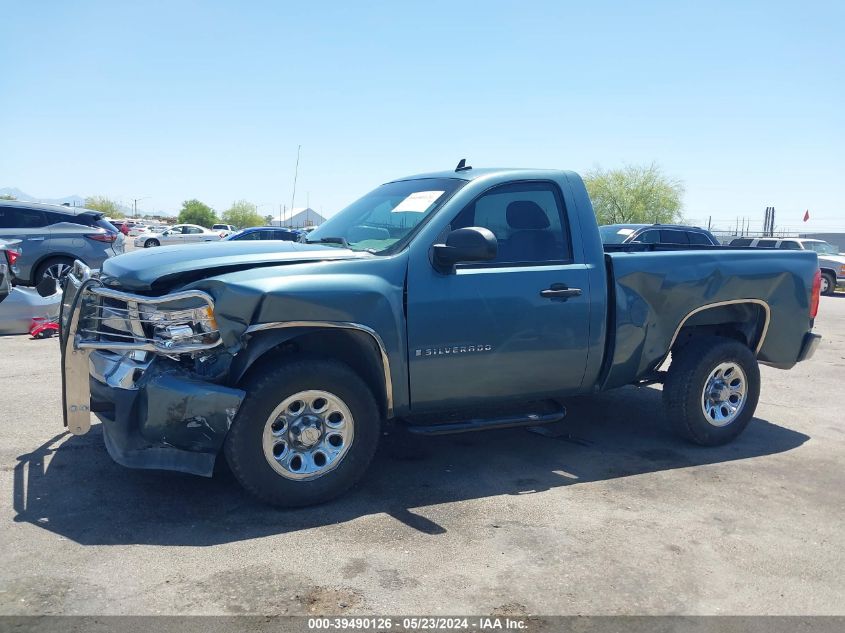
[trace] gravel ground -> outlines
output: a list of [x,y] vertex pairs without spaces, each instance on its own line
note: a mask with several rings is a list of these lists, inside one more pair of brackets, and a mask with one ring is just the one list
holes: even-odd
[[0,522],[0,614],[368,614],[845,614],[845,529],[845,439],[839,381],[845,367],[845,295],[823,299],[816,329],[825,337],[814,359],[786,372],[763,367],[763,390],[756,420],[736,443],[715,450],[690,446],[675,438],[662,420],[659,390],[628,388],[571,402],[570,416],[554,439],[519,430],[426,439],[388,435],[365,482],[337,502],[305,510],[283,511],[266,508],[246,497],[227,473],[211,479],[123,469],[107,457],[98,425],[83,438],[64,434],[61,423],[58,343],[54,340],[33,341],[24,336],[0,338]]

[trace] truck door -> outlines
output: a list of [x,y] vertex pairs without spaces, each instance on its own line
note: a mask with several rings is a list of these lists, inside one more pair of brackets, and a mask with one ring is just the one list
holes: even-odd
[[409,269],[407,317],[411,405],[413,412],[517,398],[546,397],[577,392],[581,387],[587,360],[590,295],[588,283],[589,266],[574,256],[562,194],[555,182],[529,181],[497,186],[479,196],[452,219],[450,229],[474,226],[489,228],[498,240],[498,256],[494,261],[477,264],[458,265],[452,274],[442,274],[415,257]]

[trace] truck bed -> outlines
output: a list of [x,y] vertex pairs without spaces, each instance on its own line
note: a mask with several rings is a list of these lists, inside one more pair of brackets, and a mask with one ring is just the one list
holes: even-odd
[[813,279],[818,268],[815,253],[803,251],[779,251],[722,247],[680,248],[663,245],[647,249],[607,249],[605,256],[608,279],[608,331],[601,388],[610,388],[632,383],[647,376],[663,361],[678,337],[681,326],[707,326],[708,316],[716,311],[735,313],[738,321],[755,319],[756,331],[749,332],[761,362],[784,368],[794,365],[799,355],[804,333],[810,328],[809,305]]

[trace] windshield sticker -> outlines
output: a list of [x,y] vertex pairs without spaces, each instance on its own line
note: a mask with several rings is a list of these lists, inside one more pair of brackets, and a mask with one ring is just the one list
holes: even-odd
[[617,234],[622,235],[629,235],[633,233],[634,233],[634,229],[628,228],[622,228],[617,231]]
[[412,193],[398,204],[391,212],[416,212],[420,213],[424,212],[441,196],[446,192],[443,191],[422,191]]

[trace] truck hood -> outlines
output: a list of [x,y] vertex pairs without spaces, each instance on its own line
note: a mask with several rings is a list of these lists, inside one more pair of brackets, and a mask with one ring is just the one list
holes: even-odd
[[838,255],[820,254],[819,253],[818,258],[820,265],[824,265],[825,263],[839,265],[845,265],[845,255],[841,254]]
[[130,291],[141,292],[166,292],[172,287],[207,277],[233,271],[257,267],[334,260],[371,258],[371,254],[328,245],[277,241],[222,241],[189,245],[176,245],[139,250],[106,260],[102,266],[101,277],[105,284]]

